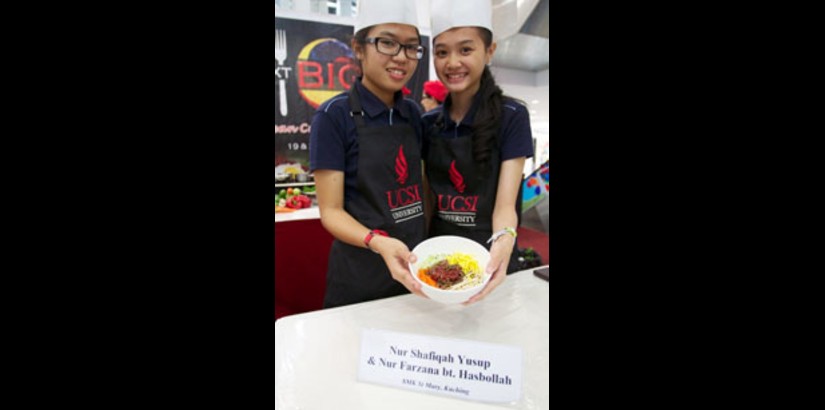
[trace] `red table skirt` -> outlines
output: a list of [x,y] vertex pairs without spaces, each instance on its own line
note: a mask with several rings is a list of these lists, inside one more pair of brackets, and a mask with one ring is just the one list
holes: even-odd
[[321,309],[323,304],[329,251],[334,238],[323,227],[319,219],[276,222],[275,227],[275,301],[274,314],[276,319],[286,315],[301,313]]

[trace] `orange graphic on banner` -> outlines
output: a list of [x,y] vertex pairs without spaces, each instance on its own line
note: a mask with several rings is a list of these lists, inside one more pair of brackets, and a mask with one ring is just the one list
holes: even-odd
[[322,38],[313,41],[304,46],[298,56],[297,67],[297,78],[299,93],[306,102],[315,108],[328,99],[350,89],[358,73],[358,68],[354,63],[352,50],[343,42],[334,38]]

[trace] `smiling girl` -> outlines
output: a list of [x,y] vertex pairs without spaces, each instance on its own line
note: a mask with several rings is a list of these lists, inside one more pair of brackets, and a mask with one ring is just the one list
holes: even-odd
[[359,15],[351,45],[363,73],[348,92],[334,97],[320,105],[313,117],[310,138],[310,167],[314,174],[322,225],[335,237],[330,252],[324,307],[333,307],[393,296],[409,292],[424,296],[409,270],[408,261],[416,260],[409,250],[425,238],[420,148],[422,135],[419,108],[413,100],[403,98],[402,89],[412,76],[425,52],[417,27],[416,1],[361,0]]
[[490,0],[433,0],[431,7],[435,72],[450,92],[444,104],[423,116],[425,135],[423,154],[427,179],[432,191],[435,213],[430,224],[429,236],[456,235],[470,238],[489,248],[491,259],[485,270],[493,275],[486,287],[466,303],[473,303],[483,298],[502,282],[508,273],[517,270],[516,236],[518,195],[525,159],[533,156],[532,137],[528,112],[521,102],[503,95],[488,67],[495,52],[496,44],[493,40]]

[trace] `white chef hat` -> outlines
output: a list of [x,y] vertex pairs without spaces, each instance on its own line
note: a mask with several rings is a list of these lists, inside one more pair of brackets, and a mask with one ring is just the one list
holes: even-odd
[[358,14],[354,29],[355,34],[362,29],[375,25],[382,24],[394,23],[411,25],[418,28],[418,17],[416,4],[417,0],[360,0]]
[[487,28],[492,34],[492,0],[432,0],[430,13],[431,17],[431,21],[432,37],[434,38],[443,32],[455,27],[478,27]]

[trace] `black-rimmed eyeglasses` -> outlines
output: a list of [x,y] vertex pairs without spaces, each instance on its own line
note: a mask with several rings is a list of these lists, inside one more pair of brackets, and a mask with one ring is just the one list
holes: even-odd
[[418,44],[402,44],[392,39],[380,37],[370,37],[365,39],[366,42],[375,45],[378,52],[390,56],[397,56],[402,48],[405,50],[405,54],[407,58],[417,60],[422,59],[426,50],[425,47]]

